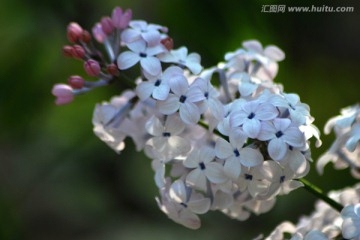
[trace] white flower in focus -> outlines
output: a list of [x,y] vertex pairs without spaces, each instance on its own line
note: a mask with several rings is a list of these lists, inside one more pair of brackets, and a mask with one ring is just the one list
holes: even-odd
[[171,78],[178,76],[176,75],[181,75],[183,74],[183,70],[181,68],[173,66],[166,69],[164,72],[157,76],[146,76],[148,80],[149,81],[144,81],[140,83],[139,84],[136,88],[136,92],[140,99],[143,101],[147,99],[151,96],[155,99],[158,100],[166,100],[169,94],[170,90],[169,82]]
[[262,141],[269,141],[268,148],[268,152],[271,158],[278,161],[284,158],[290,146],[296,148],[303,148],[305,145],[305,138],[303,133],[299,129],[296,125],[293,125],[289,119],[281,119],[277,118],[270,122],[261,122],[261,129],[260,133],[257,138]]
[[188,56],[188,50],[186,47],[182,47],[176,50],[172,50],[163,54],[159,55],[159,59],[163,62],[170,63],[175,63],[188,68],[193,74],[198,74],[202,71],[202,67],[200,64],[201,58],[199,54],[195,53],[190,53]]
[[219,123],[217,127],[218,131],[224,135],[229,136],[232,130],[230,126],[230,117],[232,112],[238,109],[241,109],[241,105],[245,103],[247,101],[243,99],[237,99],[233,101],[224,106],[224,114],[221,121]]
[[156,24],[149,24],[146,22],[142,20],[134,20],[129,23],[129,28],[126,29],[122,32],[121,37],[122,41],[128,44],[141,39],[145,40],[146,42],[149,46],[153,46],[159,43],[161,39],[161,35],[159,31],[166,32],[167,32],[167,28]]
[[203,94],[204,95],[204,99],[201,108],[203,113],[207,110],[209,110],[212,116],[213,116],[218,120],[220,121],[223,117],[224,113],[223,105],[218,99],[219,94],[217,90],[213,87],[209,79],[199,78],[198,78],[193,82],[192,86],[194,87],[198,87]]
[[236,180],[240,176],[241,170],[241,165],[248,167],[254,167],[261,164],[264,160],[262,155],[259,150],[253,149],[249,147],[243,147],[245,140],[243,136],[237,132],[233,132],[235,133],[230,134],[230,142],[227,141],[221,138],[217,139],[215,149],[217,157],[225,160],[224,169],[225,174],[231,179]]
[[149,134],[153,135],[154,137],[148,140],[146,144],[152,146],[160,154],[159,159],[163,160],[168,161],[176,157],[186,153],[190,151],[191,147],[190,143],[185,139],[178,136],[181,132],[182,133],[185,127],[177,115],[172,115],[167,117],[164,126],[159,119],[153,116],[146,124],[146,128]]
[[343,219],[342,230],[342,234],[344,238],[349,239],[360,239],[360,204],[358,203],[359,204],[346,206],[341,212],[341,216]]
[[305,125],[307,122],[307,118],[311,117],[310,116],[310,109],[308,105],[300,102],[300,97],[296,94],[287,94],[283,93],[282,95],[276,95],[270,100],[271,102],[274,106],[283,108],[289,111],[290,119],[291,117],[292,122],[296,123],[300,125]]
[[186,177],[186,182],[189,186],[197,188],[206,191],[207,187],[207,180],[213,183],[223,183],[229,179],[224,175],[223,166],[219,163],[214,161],[215,159],[215,153],[214,149],[207,147],[201,147],[203,148],[193,150],[183,163],[185,167],[192,169]]
[[195,102],[203,101],[206,98],[199,88],[193,85],[189,87],[187,80],[183,75],[180,76],[175,76],[171,78],[169,83],[173,93],[170,93],[167,99],[163,101],[157,101],[156,105],[158,110],[163,114],[168,115],[172,114],[179,110],[180,117],[185,123],[190,124],[194,124],[198,122],[200,118],[200,111]]
[[124,70],[129,68],[140,62],[141,68],[147,73],[153,76],[158,76],[161,72],[161,64],[159,59],[154,56],[161,53],[165,51],[161,45],[157,45],[152,47],[147,46],[145,41],[141,39],[130,43],[126,46],[132,51],[127,51],[123,52],[118,56],[117,60],[117,64],[120,70]]
[[248,137],[255,139],[259,134],[261,130],[261,121],[271,120],[277,117],[278,113],[277,109],[273,105],[265,103],[261,103],[257,101],[251,101],[245,103],[241,105],[241,109],[232,112],[230,118],[230,127],[241,127]]

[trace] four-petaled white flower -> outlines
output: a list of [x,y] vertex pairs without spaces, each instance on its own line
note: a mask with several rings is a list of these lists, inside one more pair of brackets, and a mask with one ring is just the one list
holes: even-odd
[[224,169],[225,174],[231,179],[236,180],[240,176],[241,170],[241,165],[248,167],[253,167],[261,164],[264,159],[262,154],[257,149],[253,149],[249,147],[243,147],[245,141],[243,136],[235,131],[230,134],[230,142],[227,141],[221,138],[217,139],[215,148],[216,152],[216,156],[220,158],[225,160]]
[[124,70],[129,68],[133,66],[140,61],[141,68],[147,73],[153,76],[158,76],[161,72],[161,64],[159,59],[154,56],[161,53],[165,51],[161,45],[157,45],[152,47],[147,46],[146,42],[141,39],[130,43],[126,45],[132,51],[127,51],[123,52],[118,56],[117,60],[117,64],[120,70]]
[[201,59],[199,54],[195,53],[190,53],[188,56],[188,50],[186,47],[182,47],[176,50],[172,50],[163,54],[159,55],[159,59],[163,62],[170,63],[175,63],[188,68],[193,74],[198,74],[202,71],[202,66],[200,64]]
[[171,199],[175,202],[179,204],[183,207],[190,210],[192,212],[198,214],[203,214],[207,212],[210,208],[210,199],[208,198],[204,198],[201,194],[197,193],[186,186],[184,182],[180,179],[177,179],[171,186],[169,191],[169,195]]
[[181,132],[182,133],[185,127],[177,115],[172,115],[167,117],[164,126],[159,119],[153,116],[146,124],[146,128],[149,134],[153,135],[154,137],[148,140],[146,144],[151,146],[155,148],[158,153],[160,154],[159,159],[167,161],[186,153],[190,151],[191,147],[190,143],[185,139],[178,136]]
[[159,100],[166,100],[169,94],[170,90],[169,82],[171,78],[176,77],[176,75],[181,75],[183,74],[183,70],[181,68],[174,66],[168,68],[162,73],[157,76],[150,76],[152,75],[146,76],[148,80],[149,81],[144,81],[140,83],[139,84],[136,89],[136,92],[139,97],[142,101],[147,100],[151,95],[154,99]]
[[173,93],[170,93],[168,97],[165,101],[157,101],[157,107],[160,112],[167,115],[172,114],[179,110],[180,117],[183,121],[188,124],[193,124],[198,122],[200,118],[200,111],[195,103],[201,101],[205,99],[204,95],[198,87],[193,85],[189,86],[187,79],[182,75],[177,75],[170,79],[170,86]]
[[299,129],[296,125],[291,124],[291,120],[287,119],[280,119],[278,118],[271,121],[265,121],[261,123],[261,130],[257,138],[262,141],[269,141],[268,148],[268,152],[271,158],[277,161],[282,160],[285,156],[290,146],[296,148],[303,148],[305,145],[305,140],[304,135]]
[[198,78],[191,84],[195,87],[198,87],[203,94],[204,95],[204,99],[201,105],[202,111],[203,112],[204,112],[209,109],[211,115],[215,117],[218,121],[222,120],[224,113],[224,108],[222,103],[218,100],[219,94],[216,90],[212,85],[209,79],[199,78]]
[[212,183],[219,184],[226,182],[228,179],[224,173],[222,164],[215,161],[215,150],[209,147],[203,147],[200,149],[194,149],[191,153],[186,159],[183,163],[185,167],[192,169],[186,177],[186,183],[190,186],[192,186],[201,190],[206,191],[207,187],[207,179]]
[[261,103],[257,101],[250,101],[241,105],[241,109],[232,112],[230,118],[230,123],[232,127],[236,127],[241,126],[243,130],[247,135],[249,137],[255,139],[259,134],[261,130],[261,121],[271,120],[275,118],[278,114],[277,109],[273,105],[265,103]]
[[159,31],[166,32],[167,32],[167,28],[156,24],[149,24],[146,22],[142,20],[134,20],[129,23],[130,28],[125,29],[122,33],[121,37],[122,41],[123,41],[128,44],[138,40],[141,39],[145,40],[149,47],[150,46],[155,46],[155,45],[160,43],[161,37],[161,35]]
[[292,170],[287,166],[283,167],[278,163],[274,161],[264,161],[263,165],[259,169],[263,177],[270,182],[270,186],[268,188],[267,193],[262,196],[265,199],[270,199],[279,194],[287,194],[291,191],[298,188],[304,186],[300,181],[293,180],[294,174]]

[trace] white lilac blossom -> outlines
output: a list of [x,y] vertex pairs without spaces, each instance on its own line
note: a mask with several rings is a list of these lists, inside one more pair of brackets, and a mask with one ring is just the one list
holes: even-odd
[[269,154],[272,159],[277,160],[282,160],[285,156],[290,146],[294,148],[301,148],[305,146],[305,139],[303,136],[303,134],[296,125],[292,124],[292,122],[288,119],[282,119],[278,118],[270,122],[265,121],[261,123],[261,131],[258,137],[259,140],[269,140],[268,149]]
[[176,75],[182,75],[183,73],[182,69],[178,67],[173,66],[168,68],[162,73],[161,73],[157,76],[150,76],[152,75],[146,76],[146,77],[148,81],[143,81],[137,85],[136,92],[140,99],[143,101],[147,100],[150,96],[157,100],[166,100],[168,96],[170,91],[170,87],[169,82],[171,78],[176,77]]
[[159,152],[164,160],[170,160],[183,154],[185,154],[190,151],[191,147],[189,143],[183,138],[177,135],[183,132],[185,126],[176,115],[172,115],[167,117],[163,125],[157,117],[152,117],[146,124],[146,128],[149,134],[155,137],[150,138],[146,144],[151,146]]
[[[132,10],[123,11],[116,7],[111,17],[104,17],[93,29],[93,37],[106,48],[104,54],[92,44],[90,34],[74,22],[68,26],[68,37],[73,46],[64,46],[63,51],[67,57],[84,60],[86,73],[98,81],[88,81],[79,76],[72,76],[68,84],[55,85],[53,93],[57,99],[56,104],[64,104],[72,102],[76,96],[113,83],[131,88],[107,102],[96,105],[93,120],[95,134],[118,153],[124,150],[124,141],[128,136],[133,140],[138,151],[143,151],[151,161],[155,184],[159,189],[160,197],[156,199],[160,209],[172,220],[191,229],[197,229],[202,224],[198,215],[210,211],[219,211],[233,218],[244,221],[252,214],[258,215],[269,211],[275,204],[277,195],[286,194],[303,185],[298,179],[306,175],[310,168],[310,138],[315,137],[320,146],[319,132],[313,124],[309,106],[301,102],[298,95],[284,92],[283,86],[273,81],[278,69],[278,62],[284,59],[285,55],[279,48],[271,45],[264,48],[257,40],[245,41],[242,48],[225,55],[225,62],[203,70],[198,53],[188,53],[187,47],[173,48],[173,41],[167,34],[167,28],[140,20],[132,20]],[[351,116],[340,122],[347,130],[339,130],[343,137],[332,154],[339,154],[338,147],[347,148],[343,155],[351,159],[357,156],[347,156],[348,152],[359,155],[358,143],[360,136],[358,112],[350,110]],[[291,232],[295,239],[311,239],[330,235],[322,228],[299,230],[295,226]],[[353,215],[345,214],[351,220]],[[330,215],[337,218],[341,215]],[[338,227],[335,232],[340,232]]]
[[167,28],[156,24],[149,24],[146,22],[142,20],[134,20],[129,23],[129,28],[123,31],[123,32],[121,36],[123,42],[128,44],[136,41],[142,39],[151,47],[159,43],[161,39],[161,35],[160,31],[165,33],[167,32]]
[[227,141],[221,138],[217,139],[215,148],[217,157],[225,160],[224,169],[225,174],[230,178],[236,179],[240,176],[241,170],[241,166],[248,167],[253,167],[261,164],[264,159],[262,155],[259,150],[248,147],[244,147],[244,142],[243,138],[240,134],[235,133],[230,135],[230,142]]
[[206,191],[207,187],[207,181],[217,184],[226,182],[227,179],[224,173],[222,164],[216,161],[215,154],[215,150],[211,148],[207,147],[203,147],[200,149],[194,149],[189,155],[183,163],[186,168],[192,169],[186,177],[186,183],[190,186],[192,186],[201,190]]
[[129,68],[133,66],[139,62],[143,70],[147,73],[153,76],[158,76],[161,72],[161,67],[160,60],[154,56],[165,51],[164,50],[164,47],[159,44],[151,47],[147,46],[144,40],[141,39],[130,43],[126,46],[132,51],[126,51],[121,53],[117,59],[117,63],[120,70],[124,70]]
[[260,122],[274,119],[278,115],[278,111],[273,105],[265,103],[261,103],[256,101],[250,101],[242,104],[241,109],[233,111],[230,117],[230,123],[232,127],[237,127],[241,126],[245,134],[250,138],[256,139],[262,129]]
[[157,107],[159,111],[163,114],[173,114],[179,110],[180,117],[183,121],[188,124],[192,124],[197,123],[200,119],[200,108],[194,103],[202,101],[206,98],[199,87],[193,85],[189,86],[187,79],[182,75],[178,75],[170,79],[169,85],[173,93],[170,93],[167,99],[163,101],[157,101]]
[[341,216],[343,220],[342,229],[342,233],[345,239],[360,239],[360,205],[359,203],[355,205],[349,205],[344,208],[341,213]]
[[199,74],[202,69],[202,65],[201,67],[200,62],[201,58],[200,55],[196,53],[192,53],[188,54],[188,50],[186,47],[182,47],[176,50],[172,50],[159,56],[159,57],[162,62],[169,63],[175,63],[179,65],[180,66],[188,68],[193,74]]
[[341,115],[334,117],[329,120],[325,126],[324,132],[328,135],[333,128],[336,138],[329,150],[320,157],[317,162],[317,169],[320,174],[322,174],[324,168],[327,163],[332,162],[334,163],[335,168],[340,169],[350,167],[352,176],[359,179],[360,177],[360,146],[359,142],[360,138],[360,105],[356,105],[346,108],[341,111]]
[[322,201],[318,201],[315,206],[315,211],[308,216],[304,216],[300,218],[298,223],[294,224],[290,222],[283,222],[264,240],[277,240],[284,239],[284,235],[293,240],[302,239],[309,239],[313,240],[322,239],[359,239],[360,231],[359,203],[360,201],[360,185],[358,184],[354,186],[346,188],[342,190],[330,192],[329,197],[346,206],[340,213]]

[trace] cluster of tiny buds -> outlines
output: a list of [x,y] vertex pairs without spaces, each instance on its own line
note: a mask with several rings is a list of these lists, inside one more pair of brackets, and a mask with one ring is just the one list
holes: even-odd
[[[90,77],[100,78],[95,82],[91,81],[86,81],[83,77],[76,75],[69,77],[68,84],[55,84],[51,93],[57,98],[55,102],[58,105],[68,104],[73,101],[75,96],[91,90],[91,89],[111,83],[113,79],[119,76],[119,70],[116,61],[114,61],[114,54],[118,54],[121,46],[121,42],[120,35],[123,30],[127,28],[132,18],[132,12],[130,9],[123,11],[120,7],[116,7],[113,11],[111,17],[107,16],[102,18],[100,22],[95,25],[92,30],[93,37],[97,40],[98,43],[105,45],[107,52],[107,59],[104,58],[104,54],[96,48],[89,31],[85,30],[77,23],[73,22],[68,25],[67,30],[67,35],[68,41],[73,45],[67,45],[63,47],[62,52],[65,57],[67,57],[83,61],[84,72]],[[165,45],[170,46],[171,39]]]
[[[173,40],[167,35],[168,29],[164,26],[148,23],[142,20],[132,20],[131,10],[124,11],[116,7],[111,17],[104,17],[95,26],[92,31],[94,38],[105,47],[106,54],[102,54],[87,37],[84,42],[84,31],[79,25],[72,23],[68,28],[68,37],[73,46],[65,46],[64,55],[84,60],[84,69],[88,76],[98,78],[98,81],[87,81],[79,76],[71,76],[66,84],[56,84],[51,92],[57,97],[56,104],[60,105],[72,102],[75,95],[86,92],[98,87],[107,85],[115,80],[132,88],[106,102],[97,105],[93,114],[94,133],[119,154],[125,148],[124,139],[128,137],[132,138],[138,151],[143,150],[152,161],[155,182],[159,189],[160,195],[157,199],[160,209],[174,221],[192,229],[200,228],[200,220],[197,214],[203,214],[211,210],[218,210],[231,217],[241,220],[247,219],[251,213],[260,214],[270,210],[274,206],[276,195],[285,194],[304,185],[297,180],[308,173],[311,159],[309,139],[314,136],[320,146],[319,132],[314,125],[309,106],[301,102],[298,94],[285,94],[282,86],[273,82],[278,70],[278,62],[284,59],[285,55],[278,47],[271,45],[264,48],[259,41],[253,40],[244,42],[242,48],[225,55],[225,61],[212,68],[202,69],[200,55],[196,53],[189,53],[186,47],[174,48]],[[134,67],[141,70],[139,74],[131,78],[127,76],[127,70]],[[219,82],[218,86],[212,84],[214,75],[218,75]]]

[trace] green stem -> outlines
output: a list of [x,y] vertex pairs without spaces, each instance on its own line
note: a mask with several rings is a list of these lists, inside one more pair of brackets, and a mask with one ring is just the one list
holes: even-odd
[[325,194],[323,192],[320,188],[316,186],[307,180],[303,178],[298,180],[304,184],[305,191],[306,190],[318,198],[322,200],[328,204],[330,206],[336,210],[340,212],[344,208],[342,205],[330,198]]
[[[209,125],[203,121],[201,119],[198,123],[198,125],[202,126],[204,128],[209,130]],[[214,129],[213,131],[216,135],[220,136],[225,139],[227,139],[229,138],[218,131],[219,130]]]

